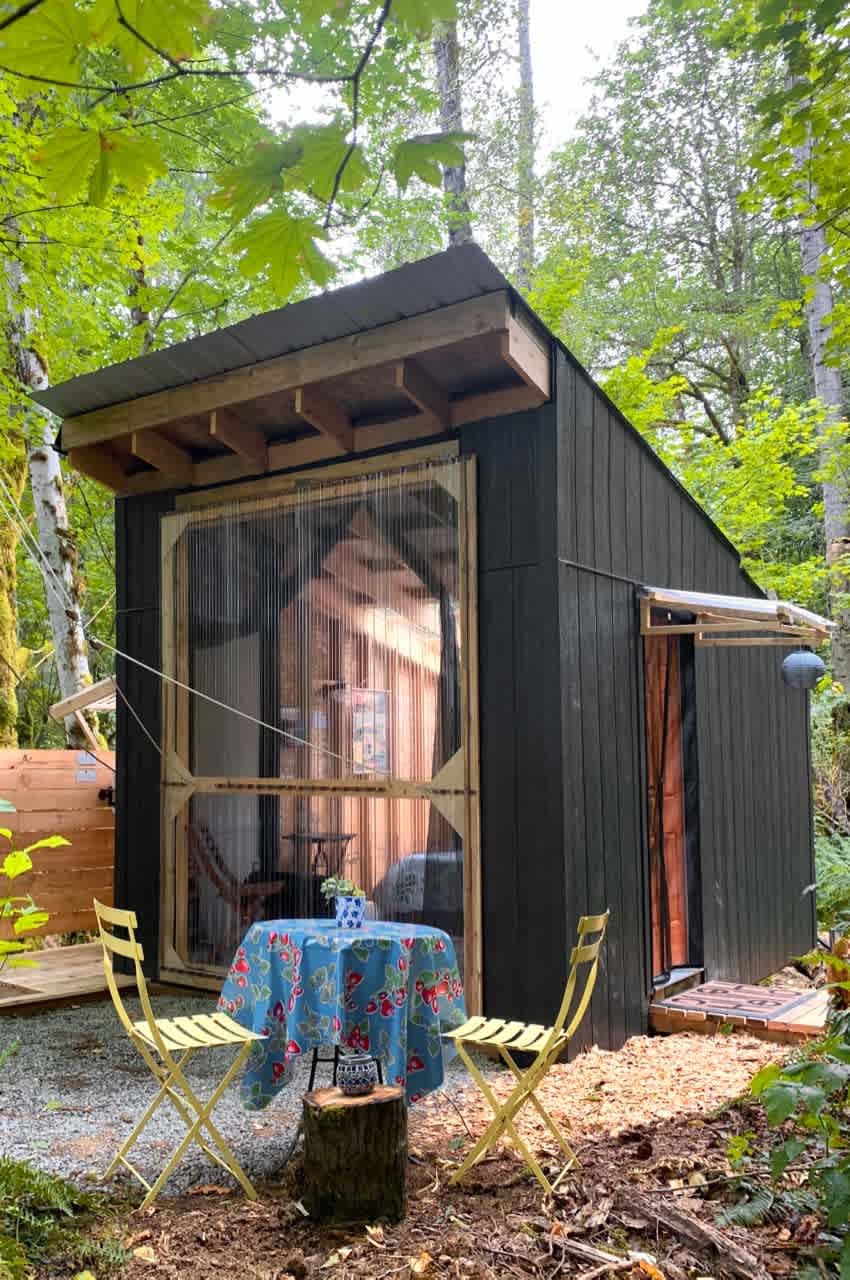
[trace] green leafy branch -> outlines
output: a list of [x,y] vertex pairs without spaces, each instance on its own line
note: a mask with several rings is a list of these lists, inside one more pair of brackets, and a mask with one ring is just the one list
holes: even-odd
[[[39,909],[30,894],[18,894],[11,892],[14,882],[33,868],[31,854],[39,849],[66,846],[71,843],[63,837],[57,835],[43,838],[20,850],[10,849],[0,865],[0,874],[8,883],[9,889],[0,898],[0,922],[6,922],[6,929],[11,923],[12,938],[0,936],[0,973],[6,966],[15,967],[33,964],[22,955],[31,948],[31,939],[21,937],[44,927],[49,920],[49,913]],[[0,836],[11,844],[13,835],[9,828],[0,827]],[[14,807],[7,801],[0,801],[0,812],[14,812]]]

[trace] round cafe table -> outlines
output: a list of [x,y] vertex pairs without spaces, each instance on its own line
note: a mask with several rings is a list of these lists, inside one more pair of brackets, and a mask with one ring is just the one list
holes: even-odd
[[287,1081],[293,1061],[321,1045],[340,1045],[381,1058],[386,1082],[404,1086],[410,1103],[442,1085],[444,1071],[442,1034],[466,1020],[462,984],[451,937],[434,927],[367,920],[361,929],[340,929],[332,919],[294,919],[255,923],[248,930],[230,967],[217,1005],[245,1027],[268,1035],[253,1046],[242,1082],[242,1101],[249,1110],[265,1108]]

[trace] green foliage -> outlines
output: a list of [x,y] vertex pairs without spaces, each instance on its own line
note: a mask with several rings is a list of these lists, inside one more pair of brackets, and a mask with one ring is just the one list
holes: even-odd
[[[553,155],[544,183],[539,241],[543,252],[531,294],[532,303],[593,371],[601,385],[741,551],[744,566],[765,589],[825,612],[828,582],[823,543],[819,452],[825,413],[811,397],[802,306],[804,287],[797,243],[765,204],[747,205],[758,178],[757,150],[764,138],[756,109],[768,89],[783,86],[783,73],[772,54],[758,48],[718,51],[717,30],[729,7],[652,0],[633,34],[595,79],[595,95],[572,140]],[[847,437],[834,466],[850,477]]]
[[68,1182],[40,1171],[32,1166],[3,1157],[0,1161],[0,1280],[23,1280],[31,1274],[33,1265],[50,1263],[51,1273],[68,1268],[95,1267],[99,1276],[107,1275],[121,1265],[126,1255],[117,1240],[95,1238],[87,1233],[99,1204],[95,1198],[80,1192]]
[[[722,1214],[722,1222],[752,1225],[776,1214],[783,1205],[818,1216],[822,1226],[816,1242],[801,1251],[801,1262],[817,1258],[826,1269],[819,1274],[844,1274],[850,1254],[850,1128],[847,1105],[850,1076],[850,1014],[846,1011],[833,1016],[826,1038],[783,1066],[774,1062],[761,1070],[751,1082],[751,1094],[763,1105],[769,1126],[782,1130],[782,1141],[761,1152],[757,1151],[738,1190],[743,1199]],[[760,1156],[766,1156],[771,1183],[753,1177],[753,1165]]]
[[320,890],[324,898],[329,901],[338,896],[365,897],[365,890],[351,879],[336,877],[328,877],[321,883]]
[[[30,894],[12,893],[12,888],[15,880],[32,869],[33,863],[30,854],[42,848],[52,848],[70,845],[69,841],[59,835],[40,839],[24,849],[9,849],[0,865],[0,876],[8,882],[8,887],[0,899],[0,921],[5,922],[3,927],[5,932],[11,927],[13,938],[0,937],[0,973],[5,966],[18,967],[31,964],[25,957],[24,953],[31,949],[31,939],[22,936],[42,929],[49,921],[49,914],[39,909]],[[7,828],[0,828],[0,837],[11,845],[12,831]]]
[[[436,23],[455,19],[455,0],[313,0],[306,5],[215,6],[204,0],[43,0],[15,18],[10,4],[0,6],[13,20],[0,31],[0,68],[21,97],[38,85],[39,108],[26,131],[26,165],[41,190],[40,207],[77,203],[92,208],[119,208],[126,216],[136,197],[151,198],[187,185],[181,174],[195,173],[203,180],[191,184],[195,206],[243,227],[241,271],[253,280],[259,276],[277,297],[289,297],[301,287],[326,284],[332,268],[315,243],[335,224],[360,220],[374,197],[356,201],[368,179],[380,185],[385,171],[395,172],[403,189],[415,173],[430,183],[460,152],[453,136],[399,137],[399,124],[419,95],[425,66],[420,45]],[[298,85],[319,85],[323,96],[315,121],[281,124],[278,97]]]
[[414,175],[429,185],[439,187],[442,181],[442,166],[450,167],[462,164],[464,160],[463,144],[471,135],[464,133],[447,133],[440,135],[426,135],[407,139],[397,146],[393,159],[393,171],[400,190],[405,191]]
[[850,933],[850,837],[836,832],[817,835],[815,841],[816,883],[818,921],[820,929],[833,930],[843,935]]

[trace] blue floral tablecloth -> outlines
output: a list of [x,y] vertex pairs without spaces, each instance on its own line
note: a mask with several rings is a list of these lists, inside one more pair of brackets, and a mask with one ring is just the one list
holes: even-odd
[[293,1061],[320,1045],[343,1045],[381,1058],[386,1082],[404,1086],[410,1103],[442,1085],[444,1070],[442,1033],[466,1020],[463,991],[452,939],[440,930],[424,926],[370,921],[361,929],[339,929],[333,920],[295,919],[257,923],[248,930],[230,968],[217,1005],[246,1027],[269,1036],[252,1047],[242,1084],[242,1101],[249,1110],[265,1108],[288,1079]]

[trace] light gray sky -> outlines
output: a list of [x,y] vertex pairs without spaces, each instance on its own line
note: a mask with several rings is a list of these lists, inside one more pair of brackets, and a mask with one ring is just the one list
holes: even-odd
[[643,12],[647,6],[645,0],[531,0],[532,51],[536,101],[543,120],[546,145],[556,146],[565,140],[588,101],[590,92],[584,81],[596,71],[599,58],[604,63],[627,32],[628,19]]

